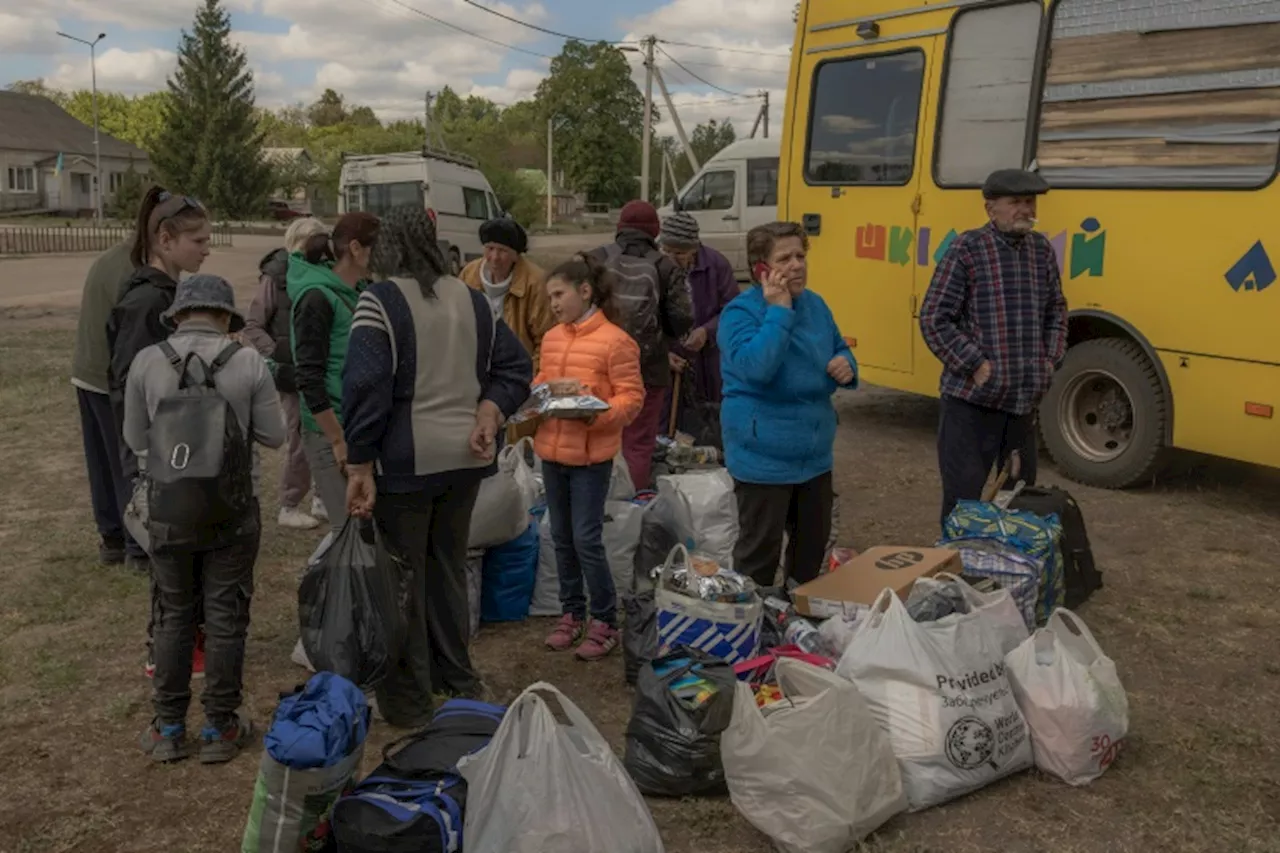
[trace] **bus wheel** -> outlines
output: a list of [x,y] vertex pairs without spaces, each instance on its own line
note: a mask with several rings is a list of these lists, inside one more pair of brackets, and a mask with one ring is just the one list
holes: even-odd
[[456,277],[460,275],[463,267],[461,256],[459,250],[454,248],[450,250],[449,260],[450,266],[450,273]]
[[1159,464],[1168,422],[1168,402],[1156,369],[1139,344],[1120,338],[1105,338],[1086,341],[1071,348],[1040,408],[1040,420],[1045,446],[1066,475],[1079,483],[1104,488],[1123,489],[1149,481]]

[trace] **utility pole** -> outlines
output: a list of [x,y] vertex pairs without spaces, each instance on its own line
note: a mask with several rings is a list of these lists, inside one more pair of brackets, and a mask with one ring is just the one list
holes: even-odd
[[547,164],[546,187],[546,223],[549,230],[553,224],[553,167],[554,163],[553,156],[553,146],[554,118],[549,118],[547,130]]
[[671,99],[664,80],[660,70],[654,67],[653,72],[656,77],[660,90],[670,114],[683,148],[695,174],[700,170],[700,165],[690,144],[677,111]]
[[89,46],[91,54],[91,70],[92,92],[95,163],[95,214],[97,223],[101,225],[103,221],[103,198],[99,130],[98,101],[96,87],[96,44],[106,37],[106,33],[101,33],[92,41],[85,40],[59,31],[57,35]]
[[769,115],[770,95],[768,90],[762,91],[763,103],[762,111],[763,121],[763,135],[766,140],[769,136]]
[[667,190],[667,169],[668,155],[664,150],[662,167],[660,169],[660,192],[658,200],[658,206],[662,206],[666,204]]
[[431,91],[426,91],[424,97],[424,148],[429,148],[431,139],[431,124],[433,95]]
[[644,53],[644,62],[646,71],[645,108],[643,129],[641,183],[641,199],[648,202],[650,195],[650,165],[652,134],[653,90],[653,82],[655,69],[654,56],[656,37],[650,35],[643,41]]

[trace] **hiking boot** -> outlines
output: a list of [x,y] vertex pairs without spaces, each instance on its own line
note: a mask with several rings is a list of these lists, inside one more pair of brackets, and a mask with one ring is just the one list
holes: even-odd
[[180,761],[190,756],[190,752],[184,724],[160,724],[158,720],[154,720],[142,734],[140,740],[140,747],[153,761],[161,763]]
[[150,558],[145,555],[140,556],[132,555],[127,555],[124,561],[125,567],[129,570],[146,577],[149,577],[151,573],[151,565]]
[[193,650],[192,667],[192,677],[197,679],[205,677],[205,634],[203,630],[197,628],[195,645]]
[[250,721],[237,713],[227,722],[220,727],[208,722],[200,733],[200,748],[199,759],[202,764],[218,764],[232,761],[254,736],[254,727]]
[[596,661],[605,657],[617,647],[620,635],[619,631],[600,621],[592,620],[585,639],[575,652],[575,656],[582,661]]
[[313,496],[311,506],[310,515],[321,522],[327,522],[331,520],[328,512],[324,505],[323,501],[317,496]]
[[321,522],[316,518],[304,512],[297,507],[281,507],[278,517],[278,525],[283,528],[297,530],[312,530],[319,526]]
[[124,542],[120,540],[113,540],[103,539],[99,546],[98,553],[99,564],[103,566],[110,566],[124,564],[126,556]]
[[547,648],[553,651],[567,651],[582,638],[585,628],[585,621],[570,614],[564,614],[561,618],[552,632],[547,638],[545,642]]

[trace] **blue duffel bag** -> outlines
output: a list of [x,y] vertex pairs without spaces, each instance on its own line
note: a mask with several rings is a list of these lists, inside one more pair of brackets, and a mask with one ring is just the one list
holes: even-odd
[[482,565],[481,620],[485,622],[521,621],[527,619],[536,581],[539,552],[539,538],[536,518],[519,537],[509,542],[489,549],[485,552]]

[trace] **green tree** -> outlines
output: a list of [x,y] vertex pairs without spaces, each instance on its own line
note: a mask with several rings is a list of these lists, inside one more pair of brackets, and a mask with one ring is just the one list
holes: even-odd
[[46,97],[61,105],[66,96],[61,91],[48,87],[43,78],[26,80],[19,80],[10,84],[5,88],[9,91],[25,94]]
[[704,164],[716,154],[736,141],[736,133],[731,121],[726,121],[720,125],[713,119],[707,123],[697,125],[690,137],[690,146],[699,162]]
[[[164,126],[168,92],[157,92],[131,97],[116,92],[98,91],[98,108],[99,126],[102,132],[132,144],[150,153],[153,149]],[[93,126],[93,98],[91,90],[78,90],[62,95],[62,106],[70,114],[84,124]]]
[[311,124],[316,127],[331,127],[347,121],[348,115],[344,98],[332,89],[326,89],[318,100],[308,108],[307,114]]
[[136,170],[134,162],[131,157],[127,170],[122,174],[122,182],[115,192],[111,206],[110,215],[115,218],[127,222],[132,222],[136,219],[141,202],[146,190],[146,178]]
[[272,170],[263,157],[263,133],[254,110],[253,76],[243,49],[231,41],[230,17],[219,0],[206,0],[197,11],[191,33],[182,31],[176,72],[169,78],[163,125],[151,153],[160,175],[174,188],[201,199],[215,211],[228,216],[255,215],[271,190]]
[[640,171],[644,100],[631,75],[631,69],[623,54],[615,47],[603,43],[589,44],[570,40],[551,64],[550,74],[539,86],[536,97],[544,127],[547,118],[554,117],[561,126],[555,144],[558,169],[563,168],[568,185],[586,193],[593,201],[617,204],[637,196],[640,191],[634,176]]

